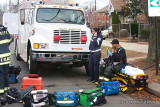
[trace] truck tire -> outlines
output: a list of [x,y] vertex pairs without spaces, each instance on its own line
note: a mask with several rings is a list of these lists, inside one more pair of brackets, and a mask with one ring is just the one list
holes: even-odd
[[80,67],[84,66],[85,67],[86,75],[89,76],[89,75],[88,62],[82,62],[84,63],[80,62],[73,62],[73,67]]
[[84,65],[80,62],[73,62],[73,67],[82,67]]
[[17,61],[21,61],[22,60],[19,53],[18,52],[18,46],[16,46],[16,53],[15,51]]
[[30,73],[31,74],[38,74],[39,73],[38,70],[38,62],[33,60],[32,55],[32,49],[30,47],[30,50],[28,58],[28,62]]
[[88,63],[87,63],[83,66],[85,66],[86,75],[89,76],[89,74]]

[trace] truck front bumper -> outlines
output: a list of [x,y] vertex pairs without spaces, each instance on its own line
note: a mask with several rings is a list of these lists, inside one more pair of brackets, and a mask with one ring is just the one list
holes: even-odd
[[89,56],[89,52],[87,53],[38,53],[40,52],[36,53],[38,52],[33,52],[32,55],[33,60],[43,62],[76,62],[85,61],[83,62],[88,61]]

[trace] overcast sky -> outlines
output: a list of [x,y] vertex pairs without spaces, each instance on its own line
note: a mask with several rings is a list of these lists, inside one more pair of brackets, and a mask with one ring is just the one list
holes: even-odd
[[[8,0],[0,0],[0,4],[4,4],[10,1]],[[12,2],[16,2],[18,0],[11,0]],[[23,0],[19,0],[21,1]]]
[[[106,6],[107,5],[109,0],[97,0],[97,10],[102,8]],[[84,5],[83,6],[88,4],[89,6],[91,2],[96,2],[94,1],[96,0],[76,0],[76,3],[77,1],[80,5]],[[0,0],[0,4],[2,4],[7,3],[5,2],[10,0],[8,0]],[[10,1],[16,2],[18,0],[12,0]],[[21,1],[23,0],[19,0]],[[87,2],[88,2],[88,3],[87,4]],[[95,3],[93,3],[93,4],[94,4]]]
[[[106,6],[109,2],[109,0],[98,0],[96,1],[97,3],[97,10],[98,10]],[[76,0],[77,2],[83,5],[88,4],[92,3],[91,2],[95,2],[95,0]],[[88,2],[90,3],[87,3]],[[93,3],[93,4],[94,4],[95,3]]]

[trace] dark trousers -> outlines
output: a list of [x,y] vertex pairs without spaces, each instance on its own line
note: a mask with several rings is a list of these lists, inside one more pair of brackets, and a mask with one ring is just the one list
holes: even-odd
[[90,76],[92,80],[98,81],[99,75],[99,65],[101,57],[101,51],[97,51],[99,52],[91,52],[89,60],[89,76]]
[[9,64],[5,64],[7,65],[0,65],[0,89],[4,89],[5,87],[9,87],[8,80]]
[[114,75],[114,74],[118,73],[122,68],[125,68],[125,64],[121,63],[120,63],[116,65],[111,65],[111,64],[106,66],[105,64],[105,66],[101,65],[100,66],[100,76],[103,76],[111,80],[112,77],[113,79]]

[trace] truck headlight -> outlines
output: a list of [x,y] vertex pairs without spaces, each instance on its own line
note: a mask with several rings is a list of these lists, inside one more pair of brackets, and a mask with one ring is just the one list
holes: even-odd
[[48,44],[46,43],[34,43],[33,48],[36,49],[48,49]]

